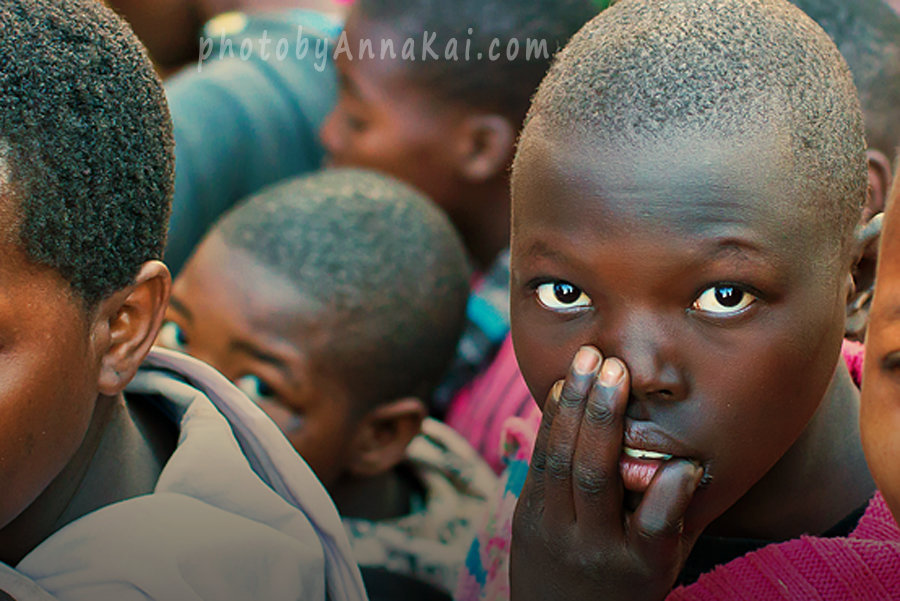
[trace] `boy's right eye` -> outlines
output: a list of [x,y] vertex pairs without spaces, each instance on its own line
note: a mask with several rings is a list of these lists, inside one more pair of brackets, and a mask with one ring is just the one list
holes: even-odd
[[562,313],[576,311],[590,307],[592,303],[591,299],[579,288],[565,281],[554,281],[541,284],[537,287],[536,292],[539,303],[548,310]]
[[166,321],[160,329],[157,342],[161,346],[173,350],[183,351],[186,347],[188,343],[187,337],[181,328],[174,322],[170,321]]

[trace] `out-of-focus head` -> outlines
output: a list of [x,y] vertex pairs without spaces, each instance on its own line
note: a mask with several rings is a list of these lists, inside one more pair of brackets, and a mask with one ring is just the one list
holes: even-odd
[[328,487],[346,471],[360,471],[361,445],[370,431],[397,417],[397,409],[415,408],[419,422],[425,413],[424,404],[452,357],[462,326],[468,290],[468,266],[461,242],[444,214],[412,188],[383,176],[361,171],[340,169],[296,180],[269,189],[235,208],[214,227],[176,281],[167,323],[160,334],[160,344],[190,353],[216,367],[268,412]]

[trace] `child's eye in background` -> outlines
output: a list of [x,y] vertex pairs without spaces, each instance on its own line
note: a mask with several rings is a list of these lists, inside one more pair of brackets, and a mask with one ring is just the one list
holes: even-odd
[[718,316],[726,316],[735,314],[740,312],[756,302],[757,298],[748,292],[734,285],[719,285],[707,289],[695,300],[692,308],[697,311]]
[[302,415],[278,400],[273,388],[255,375],[246,375],[235,381],[235,385],[251,400],[263,409],[282,431],[288,433],[293,432],[301,428],[304,422]]
[[557,312],[568,312],[590,307],[592,303],[591,299],[579,288],[565,281],[555,281],[541,284],[537,287],[536,291],[539,303],[549,310]]
[[275,400],[275,393],[272,388],[258,377],[254,375],[249,375],[241,377],[234,384],[246,395],[257,404],[261,402],[271,402]]
[[166,348],[173,350],[183,351],[186,347],[188,343],[187,337],[182,329],[174,322],[166,320],[160,329],[157,340],[157,344]]

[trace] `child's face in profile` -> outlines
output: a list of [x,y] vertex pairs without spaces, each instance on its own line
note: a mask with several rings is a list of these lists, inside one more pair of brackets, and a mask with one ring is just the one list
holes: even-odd
[[[401,58],[403,41],[387,28],[351,16],[345,28],[353,61],[344,53],[339,53],[336,62],[340,83],[338,103],[322,128],[321,137],[333,166],[369,168],[388,174],[421,190],[449,213],[453,213],[454,176],[451,153],[455,149],[447,140],[459,121],[458,111],[444,103],[439,103],[426,91],[420,90],[410,82],[406,72],[407,66]],[[393,39],[397,59],[380,60],[382,39]],[[372,40],[375,59],[359,55],[360,40]]]
[[327,488],[339,477],[347,461],[347,444],[356,422],[351,402],[344,390],[316,364],[314,352],[329,340],[329,327],[325,321],[317,319],[322,310],[303,297],[290,281],[260,265],[242,251],[229,248],[218,236],[212,235],[202,243],[175,282],[169,308],[156,344],[187,353],[213,366],[234,383],[269,415]]
[[[54,269],[35,265],[28,261],[18,241],[10,242],[5,232],[0,239],[0,355],[0,530],[34,501],[62,471],[76,453],[87,431],[98,396],[99,355],[90,335],[92,330],[83,305],[69,285]],[[0,231],[8,232],[13,229],[7,220],[10,212],[5,205],[0,211]],[[3,205],[8,204],[8,199],[0,199]]]
[[[734,141],[687,137],[644,146],[598,147],[544,134],[539,123],[533,123],[524,139],[516,162],[513,201],[512,276],[511,300],[513,338],[521,369],[534,397],[542,403],[581,345],[596,346],[604,356],[621,358],[630,371],[632,387],[626,414],[624,446],[694,461],[703,467],[705,476],[686,517],[692,527],[706,527],[753,487],[762,495],[770,489],[763,478],[803,433],[833,378],[842,339],[845,291],[840,250],[830,231],[809,229],[798,200],[804,193],[792,178],[788,153],[775,145],[778,138]],[[717,524],[729,528],[727,515]]]
[[900,185],[895,185],[892,199],[886,216],[880,249],[876,288],[866,342],[866,352],[860,420],[863,446],[870,469],[895,518],[900,522],[900,470],[897,465],[900,460],[900,205]]

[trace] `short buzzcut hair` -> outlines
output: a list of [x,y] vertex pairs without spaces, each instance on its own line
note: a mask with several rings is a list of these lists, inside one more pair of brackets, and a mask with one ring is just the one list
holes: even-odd
[[254,261],[291,281],[303,297],[325,312],[312,317],[332,326],[326,343],[310,351],[317,366],[332,366],[362,411],[386,402],[413,395],[427,402],[454,353],[463,324],[469,287],[469,267],[462,241],[445,215],[419,192],[386,176],[356,169],[336,169],[279,184],[242,203],[223,217],[209,235],[219,236],[229,248],[242,250]]
[[172,129],[163,89],[143,49],[128,26],[98,0],[6,0],[0,4],[0,175],[0,193],[16,210],[18,237],[29,259],[57,270],[89,306],[132,282],[144,261],[162,257],[173,189],[174,165]]
[[[519,123],[524,119],[530,100],[550,65],[553,55],[567,43],[570,37],[606,5],[605,0],[357,0],[350,13],[356,18],[386,26],[398,39],[415,41],[417,60],[404,62],[405,73],[414,84],[440,98],[467,106],[499,113]],[[439,59],[418,60],[423,54],[423,36],[427,33],[434,36],[433,48]],[[457,40],[459,60],[447,59],[444,51],[451,39]],[[528,44],[543,44],[544,52],[534,52],[528,57]],[[489,58],[495,40],[494,53],[499,55],[498,61]],[[515,43],[518,52],[511,61],[512,47]]]
[[739,139],[751,132],[777,132],[786,138],[796,179],[813,192],[799,202],[813,203],[811,216],[824,222],[843,244],[849,240],[866,198],[868,180],[862,115],[850,71],[831,39],[814,21],[785,0],[620,0],[585,26],[559,55],[535,97],[523,134],[524,139],[539,121],[542,131],[578,135],[589,141],[623,146],[663,140],[688,132]]
[[900,16],[882,0],[790,0],[820,25],[834,41],[849,66],[858,90],[864,114],[869,145],[885,153],[893,160],[900,141]]

